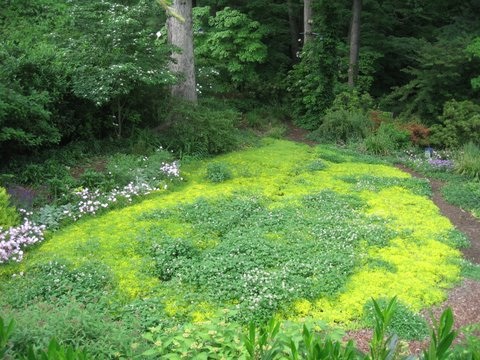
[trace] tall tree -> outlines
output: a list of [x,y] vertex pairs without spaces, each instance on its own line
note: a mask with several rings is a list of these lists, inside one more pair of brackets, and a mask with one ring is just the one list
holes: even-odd
[[358,76],[358,72],[359,66],[358,64],[359,60],[360,38],[361,11],[362,7],[362,0],[353,0],[352,12],[352,16],[350,36],[350,53],[349,58],[348,79],[348,83],[349,87],[354,87]]
[[178,74],[180,78],[178,83],[172,86],[172,96],[193,102],[197,102],[196,84],[194,58],[193,46],[192,5],[192,0],[174,0],[171,9],[171,14],[167,21],[168,35],[169,43],[180,49],[180,52],[175,52],[172,57],[173,61],[170,68],[173,72]]
[[312,37],[313,13],[312,8],[312,1],[310,0],[304,0],[304,46]]
[[297,58],[299,50],[298,33],[297,17],[295,15],[295,11],[294,6],[292,2],[292,0],[288,0],[287,2],[288,14],[290,34],[290,43],[291,59],[295,61]]

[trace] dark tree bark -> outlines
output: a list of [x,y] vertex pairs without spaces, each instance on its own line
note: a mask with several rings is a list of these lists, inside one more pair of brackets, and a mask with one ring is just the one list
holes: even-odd
[[360,42],[361,11],[362,9],[362,0],[353,0],[352,12],[352,16],[350,38],[350,53],[349,58],[348,79],[348,83],[349,87],[354,87],[356,83],[358,75],[358,69]]
[[312,28],[313,20],[312,1],[310,0],[304,0],[304,46],[312,37]]
[[[168,35],[169,42],[180,49],[180,52],[176,52],[172,55],[173,61],[170,66],[171,72],[178,73],[181,77],[180,82],[172,87],[172,96],[193,102],[197,102],[195,71],[193,47],[192,0],[173,0],[172,10],[178,16],[169,16],[167,21]],[[182,22],[181,18],[185,19]]]
[[290,33],[291,43],[290,47],[291,53],[291,58],[294,62],[297,60],[299,49],[299,40],[298,19],[295,13],[295,9],[293,5],[292,0],[287,1]]

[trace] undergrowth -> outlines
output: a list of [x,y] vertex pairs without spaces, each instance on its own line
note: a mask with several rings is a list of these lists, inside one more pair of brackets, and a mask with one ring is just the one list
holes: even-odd
[[[73,304],[92,312],[86,317],[104,319],[105,324],[118,323],[118,342],[132,332],[146,331],[147,323],[164,331],[171,328],[192,326],[217,319],[220,312],[227,324],[261,323],[273,316],[286,318],[294,322],[306,318],[350,328],[360,327],[369,298],[391,298],[398,295],[404,309],[400,328],[407,329],[409,324],[417,324],[417,312],[444,299],[446,289],[456,282],[460,276],[459,253],[455,248],[462,244],[449,221],[440,215],[430,199],[427,185],[390,166],[345,152],[340,153],[329,147],[310,147],[285,141],[265,139],[262,146],[210,159],[192,160],[182,166],[183,182],[168,190],[152,194],[131,206],[110,211],[95,217],[86,218],[48,235],[46,242],[29,250],[21,264],[9,263],[0,267],[2,297],[0,305],[14,317],[42,317],[39,310],[47,301],[53,308],[48,311],[55,315],[43,319],[46,329],[57,329],[62,321],[68,321]],[[24,341],[48,342],[47,332],[36,333],[20,320]],[[93,338],[100,346],[99,354],[110,346],[107,358],[115,358],[114,344],[103,340],[100,330]],[[205,177],[213,163],[224,164],[224,169],[212,171],[217,177],[222,174],[222,181],[210,182]],[[20,303],[28,304],[32,312],[22,310]],[[122,353],[136,350],[126,345]],[[67,341],[63,334],[58,334],[59,341]],[[232,174],[225,178],[225,167]]]

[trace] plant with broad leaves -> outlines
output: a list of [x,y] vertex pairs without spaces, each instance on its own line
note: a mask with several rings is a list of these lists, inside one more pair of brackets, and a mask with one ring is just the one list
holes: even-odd
[[227,7],[216,12],[215,16],[210,16],[210,7],[202,7],[194,9],[195,23],[196,28],[195,49],[199,71],[199,79],[203,88],[219,86],[217,90],[229,88],[233,84],[236,89],[258,79],[258,74],[255,67],[267,59],[267,46],[262,42],[267,30],[258,22],[253,20],[238,10]]
[[110,1],[96,1],[72,5],[70,12],[73,26],[72,35],[66,46],[65,60],[73,64],[72,77],[73,91],[75,95],[89,100],[100,106],[108,105],[111,109],[112,127],[120,137],[126,121],[138,121],[139,119],[128,112],[128,103],[131,93],[141,86],[164,86],[174,83],[175,77],[167,70],[167,63],[169,56],[169,48],[157,41],[153,29],[149,28],[147,21],[154,5],[150,2],[143,0],[133,5],[125,5]]

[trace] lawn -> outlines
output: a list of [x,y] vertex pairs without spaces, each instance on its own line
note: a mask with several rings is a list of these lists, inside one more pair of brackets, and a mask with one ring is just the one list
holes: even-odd
[[[460,235],[429,199],[430,189],[428,183],[372,158],[343,153],[326,146],[313,147],[283,140],[264,139],[261,146],[204,160],[189,160],[182,163],[183,182],[171,188],[153,193],[133,205],[81,220],[47,235],[46,241],[29,250],[21,263],[0,265],[0,303],[4,317],[17,319],[17,347],[30,343],[45,344],[51,336],[76,346],[85,346],[96,356],[111,358],[137,355],[150,347],[141,334],[161,331],[166,334],[180,327],[199,328],[207,323],[245,324],[251,321],[262,322],[274,317],[296,323],[312,321],[346,329],[360,328],[366,324],[366,311],[372,299],[390,299],[396,296],[406,315],[404,327],[413,326],[418,312],[445,299],[446,293],[460,278]],[[161,348],[170,352],[177,345],[170,343]]]

